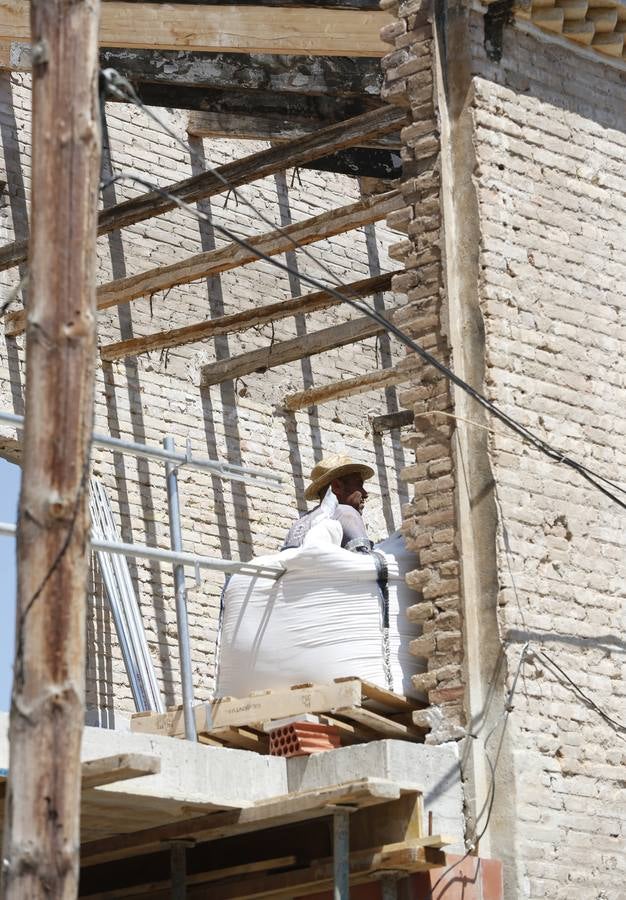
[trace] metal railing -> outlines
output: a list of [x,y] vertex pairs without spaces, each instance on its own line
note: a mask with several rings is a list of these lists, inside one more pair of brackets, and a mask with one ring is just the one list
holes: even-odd
[[[187,617],[187,599],[185,579],[185,568],[193,568],[198,581],[200,570],[204,569],[232,574],[241,574],[277,580],[283,573],[282,567],[230,560],[184,552],[183,547],[177,477],[177,469],[183,466],[206,471],[228,480],[247,482],[274,488],[282,482],[282,477],[271,470],[244,467],[192,455],[188,443],[186,453],[177,452],[173,437],[165,437],[163,448],[93,433],[93,443],[97,446],[143,458],[156,459],[165,463],[168,504],[168,516],[171,550],[146,545],[106,540],[93,536],[90,547],[96,551],[166,563],[173,565],[175,592],[177,626],[181,666],[181,685],[186,737],[191,740],[197,740],[193,710],[193,684],[189,632]],[[0,421],[23,428],[24,420],[22,416],[0,410]],[[17,527],[13,523],[0,522],[0,535],[16,536]]]

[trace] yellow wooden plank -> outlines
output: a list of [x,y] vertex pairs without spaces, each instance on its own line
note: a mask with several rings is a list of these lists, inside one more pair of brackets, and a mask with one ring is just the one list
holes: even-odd
[[[389,49],[380,39],[380,29],[393,21],[389,14],[381,11],[367,12],[355,10],[327,9],[319,12],[309,8],[273,8],[258,6],[184,4],[108,2],[102,5],[99,40],[102,46],[169,50],[188,49],[211,52],[270,53],[277,54],[382,57]],[[0,5],[0,41],[28,41],[30,37],[29,0],[5,0]]]

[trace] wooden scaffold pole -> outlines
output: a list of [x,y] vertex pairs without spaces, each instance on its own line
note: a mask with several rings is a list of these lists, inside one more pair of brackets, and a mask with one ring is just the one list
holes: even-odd
[[100,0],[31,0],[33,129],[32,195],[29,296],[27,307],[26,370],[26,416],[23,443],[23,469],[18,528],[18,596],[16,649],[10,725],[10,764],[4,835],[1,897],[5,900],[76,897],[78,885],[79,813],[81,782],[80,750],[84,713],[85,618],[89,541],[88,490],[96,340],[95,287],[95,253],[100,145],[97,41]]

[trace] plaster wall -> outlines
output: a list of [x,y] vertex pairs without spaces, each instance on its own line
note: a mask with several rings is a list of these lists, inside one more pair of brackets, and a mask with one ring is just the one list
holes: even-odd
[[[243,560],[279,549],[291,520],[307,508],[303,495],[311,467],[326,452],[346,452],[376,469],[366,519],[372,538],[379,539],[399,528],[401,503],[409,496],[397,474],[408,459],[396,432],[373,435],[370,417],[397,410],[395,389],[377,391],[292,414],[281,411],[280,402],[288,392],[364,373],[391,363],[398,354],[385,338],[372,339],[282,367],[205,389],[199,386],[199,371],[205,363],[351,319],[350,309],[337,307],[234,335],[100,366],[97,374],[95,429],[115,436],[158,445],[167,433],[183,448],[188,437],[194,453],[244,465],[274,469],[286,476],[282,491],[238,484],[183,469],[179,473],[185,550]],[[202,205],[215,224],[214,228],[176,211],[98,239],[99,284],[169,263],[228,242],[216,228],[221,224],[242,236],[269,231],[276,225],[301,220],[359,199],[359,185],[356,179],[304,170],[259,181],[241,190],[271,222],[265,225],[242,201],[223,194]],[[261,261],[221,275],[107,311],[99,317],[99,344],[201,321],[213,316],[308,293],[313,288]],[[181,180],[207,164],[218,165],[267,146],[256,142],[191,141],[191,152],[182,147],[143,112],[127,106],[108,103],[104,176],[115,166],[162,185]],[[105,482],[123,540],[169,547],[163,465],[99,450],[94,458],[94,473]],[[0,163],[5,183],[0,202],[0,243],[27,237],[30,178],[30,94],[27,76],[0,74]],[[88,626],[88,702],[91,722],[112,726],[134,708],[117,641],[96,570]],[[130,566],[165,704],[179,703],[178,652],[172,579],[168,566],[137,563]],[[383,222],[315,244],[308,251],[342,282],[352,281],[394,268],[386,253],[393,236]],[[189,577],[189,607],[196,698],[205,699],[213,687],[217,615],[223,578],[217,573],[206,577],[199,586]],[[23,340],[4,337],[0,341],[0,407],[23,414],[24,363]],[[286,255],[293,268],[326,279],[330,277],[302,251]],[[105,189],[106,206],[135,195],[146,189],[128,182]],[[155,110],[184,142],[187,113]],[[0,274],[3,296],[19,281],[16,268]],[[15,433],[3,427],[0,447],[14,448]],[[371,299],[379,309],[390,305],[390,294]]]
[[[482,16],[475,14],[470,23],[473,76],[470,97],[475,163],[472,173],[479,218],[478,298],[484,327],[485,392],[504,411],[556,447],[618,483],[625,465],[626,395],[626,267],[624,263],[626,196],[624,113],[626,94],[626,72],[517,29],[506,28],[501,62],[491,63],[484,54]],[[606,714],[624,722],[626,683],[624,629],[625,558],[624,511],[571,470],[540,455],[491,418],[488,449],[497,513],[498,628],[504,642],[509,688],[513,682],[522,648],[530,640],[530,651],[544,651]],[[506,859],[508,897],[555,898],[591,897],[617,900],[626,896],[626,797],[624,791],[625,741],[544,658],[529,654],[521,668],[498,785],[491,834],[491,854]]]

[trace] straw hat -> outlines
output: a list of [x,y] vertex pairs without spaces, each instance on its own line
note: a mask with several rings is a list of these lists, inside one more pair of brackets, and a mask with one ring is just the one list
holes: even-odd
[[335,454],[326,457],[314,466],[310,474],[311,482],[305,492],[305,499],[311,501],[318,499],[320,491],[335,479],[349,474],[356,473],[360,474],[364,481],[374,476],[374,470],[367,465],[356,463],[347,455]]

